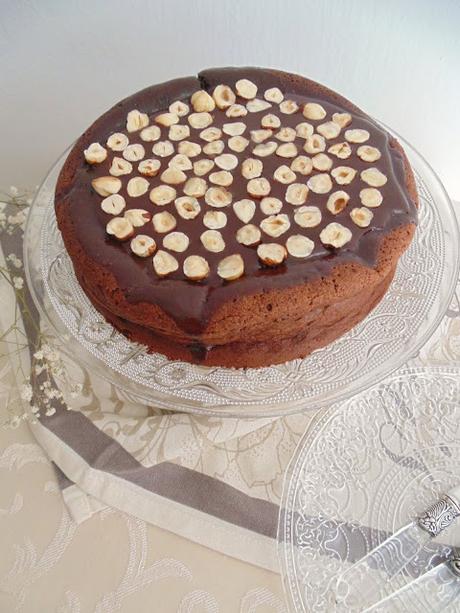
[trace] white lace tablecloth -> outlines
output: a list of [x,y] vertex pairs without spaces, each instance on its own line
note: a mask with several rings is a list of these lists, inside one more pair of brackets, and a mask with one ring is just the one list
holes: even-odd
[[[16,428],[0,428],[0,606],[0,611],[97,613],[128,612],[232,612],[257,613],[286,610],[280,576],[272,571],[276,557],[276,538],[249,538],[241,544],[237,528],[227,527],[228,544],[214,543],[200,534],[204,529],[190,519],[189,526],[168,526],[168,517],[161,522],[165,529],[102,505],[95,499],[86,500],[88,518],[80,523],[75,522],[68,510],[78,507],[80,491],[68,487],[69,499],[65,505],[55,470],[34,438],[25,420],[19,420]],[[158,447],[167,458],[172,446],[181,444],[182,465],[233,485],[239,491],[273,505],[279,505],[284,473],[298,441],[310,422],[311,415],[297,415],[265,421],[255,428],[222,419],[206,423],[201,436],[210,438],[205,454],[194,448],[187,416],[173,418],[174,437],[168,427],[158,434]],[[6,413],[22,402],[19,390],[30,367],[26,341],[18,328],[9,329],[17,314],[14,281],[12,286],[3,281],[0,287],[0,332],[7,331],[0,342],[0,411]],[[460,293],[459,289],[438,331],[414,361],[414,365],[460,363]],[[8,257],[18,229],[3,242],[0,266],[4,268],[16,260]],[[94,400],[101,395],[115,405],[121,401],[110,387],[95,388],[93,383]],[[234,558],[221,552],[229,550],[233,533],[235,538]],[[16,281],[17,290],[22,281]]]

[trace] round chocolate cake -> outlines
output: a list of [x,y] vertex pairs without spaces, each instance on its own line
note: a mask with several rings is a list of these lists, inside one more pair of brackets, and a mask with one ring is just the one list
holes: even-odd
[[152,86],[120,102],[97,120],[78,140],[65,162],[56,187],[55,204],[58,223],[80,284],[97,310],[125,336],[173,359],[231,367],[258,367],[302,357],[336,339],[364,318],[383,297],[393,277],[399,258],[411,241],[416,225],[417,195],[411,167],[399,143],[352,103],[316,82],[289,73],[257,68],[219,68],[202,71],[197,77],[183,78]]

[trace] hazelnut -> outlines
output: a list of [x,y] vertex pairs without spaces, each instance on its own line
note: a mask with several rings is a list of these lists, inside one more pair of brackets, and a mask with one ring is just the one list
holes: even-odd
[[168,137],[171,141],[180,141],[190,137],[190,130],[189,126],[180,124],[176,124],[171,126],[169,130]]
[[199,113],[193,113],[189,115],[188,120],[191,126],[196,129],[202,129],[208,127],[213,121],[212,116],[207,112],[201,112]]
[[191,170],[193,166],[191,161],[186,155],[182,154],[176,154],[168,163],[168,167],[177,169],[181,171]]
[[332,176],[339,185],[343,185],[350,184],[356,176],[357,171],[351,167],[343,166],[338,166],[331,171]]
[[381,154],[379,150],[375,147],[365,145],[361,145],[363,146],[358,147],[357,152],[358,157],[364,161],[368,162],[372,162],[376,161],[381,158]]
[[222,134],[222,130],[218,128],[214,127],[208,127],[200,132],[200,137],[201,139],[207,141],[205,142],[210,142],[221,139]]
[[340,248],[350,241],[352,237],[352,234],[350,230],[344,226],[336,222],[332,222],[327,225],[320,233],[320,239],[323,244],[328,246],[332,246],[336,248]]
[[295,158],[291,163],[290,167],[293,171],[305,176],[311,174],[313,168],[313,164],[311,158],[302,155]]
[[309,256],[312,252],[314,248],[314,242],[310,239],[302,235],[297,234],[289,237],[286,242],[286,248],[289,254],[294,257],[299,258],[305,258]]
[[282,165],[276,169],[273,176],[275,180],[283,184],[288,184],[293,182],[296,180],[296,176],[294,172],[286,165]]
[[241,173],[243,177],[249,180],[255,178],[259,177],[262,173],[263,169],[263,161],[253,158],[249,158],[244,160],[241,166]]
[[204,226],[210,229],[215,230],[220,229],[226,226],[227,222],[227,215],[222,211],[215,210],[211,211],[207,211],[203,218],[203,222]]
[[155,176],[158,174],[161,164],[159,160],[153,159],[147,159],[140,162],[138,166],[138,172],[145,176]]
[[106,230],[107,234],[113,236],[119,240],[124,241],[130,238],[134,234],[134,230],[132,225],[129,220],[124,217],[114,217],[108,222],[106,226]]
[[262,100],[256,98],[254,99],[249,101],[246,105],[247,110],[252,113],[259,112],[263,111],[271,107],[271,105],[268,101]]
[[235,86],[237,94],[241,97],[249,100],[255,98],[258,89],[256,85],[252,82],[246,79],[241,79],[236,82]]
[[348,113],[337,113],[337,112],[332,115],[332,121],[342,128],[346,127],[347,126],[351,123],[352,119],[351,115]]
[[119,192],[122,186],[122,183],[120,179],[112,176],[102,176],[96,178],[91,181],[91,184],[94,190],[101,196],[105,197]]
[[204,279],[208,276],[210,271],[208,262],[202,256],[192,255],[186,258],[183,264],[183,270],[184,274],[189,280],[196,281],[200,281]]
[[370,134],[367,130],[361,129],[350,129],[345,131],[345,137],[347,141],[354,143],[362,143],[366,141],[370,138]]
[[182,252],[186,251],[189,245],[189,239],[187,235],[182,232],[173,231],[166,235],[163,239],[163,246],[171,251],[178,252]]
[[167,113],[162,113],[154,118],[154,121],[158,124],[165,127],[169,127],[179,122],[179,116],[173,113],[165,112]]
[[140,144],[133,144],[129,145],[124,149],[122,154],[124,159],[131,162],[135,162],[143,159],[145,155],[145,151],[144,147]]
[[201,209],[200,205],[198,201],[195,197],[186,196],[182,196],[175,200],[175,206],[178,213],[183,219],[193,219],[199,214]]
[[315,155],[312,159],[312,164],[315,169],[321,171],[327,171],[331,169],[333,164],[331,158],[327,155],[323,153],[320,153]]
[[106,213],[112,215],[118,215],[125,209],[126,205],[125,198],[118,194],[113,194],[103,199],[101,205],[101,209]]
[[201,242],[207,251],[217,253],[223,251],[225,248],[225,243],[221,233],[218,230],[210,229],[203,232],[200,237]]
[[373,208],[378,207],[382,204],[383,198],[382,194],[378,189],[372,188],[365,188],[360,191],[359,197],[360,196],[361,203],[367,207]]
[[176,225],[176,219],[172,214],[167,211],[163,211],[153,215],[152,221],[155,231],[159,233],[166,233],[171,231],[175,229]]
[[184,141],[179,142],[178,149],[179,154],[183,154],[190,158],[195,157],[201,153],[201,146],[197,143],[192,142],[184,140]]
[[294,221],[301,227],[305,228],[309,228],[318,226],[321,222],[322,216],[321,212],[319,208],[315,206],[302,206],[296,210],[294,217]]
[[287,143],[285,143],[278,146],[276,150],[276,155],[286,158],[292,158],[296,157],[298,152],[295,144],[291,142]]
[[160,177],[163,182],[167,184],[173,185],[177,185],[185,182],[187,178],[186,174],[176,166],[171,166],[164,170]]
[[328,198],[326,206],[331,213],[335,215],[341,212],[347,205],[351,197],[344,191],[340,190],[332,193]]
[[285,214],[276,214],[263,219],[260,224],[261,229],[267,234],[272,237],[276,238],[280,236],[286,232],[290,228],[290,224],[289,217]]
[[380,187],[386,184],[387,178],[383,173],[376,168],[370,168],[361,172],[360,176],[363,181],[372,187]]
[[130,209],[124,212],[124,217],[129,220],[133,227],[141,227],[147,223],[153,218],[150,212],[144,209]]
[[263,213],[268,216],[275,215],[281,211],[283,205],[281,200],[277,198],[273,197],[266,197],[261,200],[260,204],[260,208]]
[[215,110],[215,103],[213,98],[204,90],[201,90],[194,93],[191,97],[191,103],[193,108],[195,112],[207,112]]
[[139,197],[146,193],[149,188],[149,182],[145,178],[141,177],[135,177],[130,179],[127,185],[127,192],[129,196],[134,198]]
[[206,191],[205,196],[205,202],[210,206],[217,208],[222,208],[228,206],[232,201],[232,194],[222,187],[211,187]]
[[236,215],[243,223],[247,223],[251,220],[255,213],[256,208],[255,204],[252,200],[248,199],[241,199],[243,200],[236,201],[233,205],[233,209]]
[[281,121],[279,117],[273,114],[267,114],[263,116],[261,120],[261,124],[262,128],[274,129],[278,129],[281,125]]
[[277,140],[284,142],[291,142],[295,140],[296,136],[296,132],[293,128],[287,127],[283,127],[274,135]]
[[206,181],[204,179],[197,177],[193,177],[188,179],[183,189],[184,193],[188,196],[198,197],[202,197],[206,193],[207,185]]
[[257,249],[257,253],[260,260],[263,264],[270,267],[279,265],[283,263],[287,256],[286,250],[284,246],[274,243],[266,243],[264,244],[260,244]]
[[190,109],[188,105],[182,101],[176,101],[172,103],[171,103],[169,107],[169,112],[178,116],[178,117],[182,117],[188,114]]
[[368,227],[370,224],[374,215],[372,211],[364,207],[360,208],[355,208],[351,210],[350,215],[351,218],[356,225],[363,228]]
[[169,141],[159,141],[152,146],[152,152],[159,157],[168,157],[174,153],[174,148],[173,144]]
[[294,113],[299,110],[299,106],[295,101],[291,100],[284,100],[284,101],[280,103],[279,108],[280,112],[284,114],[288,114],[289,115]]
[[219,109],[227,109],[235,103],[236,99],[235,95],[231,88],[225,85],[218,85],[213,92],[213,98],[216,104]]
[[194,174],[198,176],[202,176],[208,173],[214,166],[215,165],[213,160],[206,159],[202,159],[195,162],[194,161],[193,168]]
[[237,152],[242,152],[246,149],[249,144],[249,140],[241,136],[234,136],[229,139],[227,143],[229,148],[234,151]]
[[322,152],[325,150],[326,146],[325,140],[323,136],[316,134],[307,137],[304,145],[304,149],[307,153],[314,154]]
[[227,108],[226,113],[225,113],[227,117],[232,118],[246,116],[248,112],[245,106],[244,106],[240,104],[234,104]]
[[251,140],[256,143],[258,144],[263,142],[272,136],[272,131],[268,129],[259,129],[257,130],[251,130]]
[[318,133],[328,140],[336,138],[339,134],[341,130],[340,126],[336,122],[330,121],[318,125],[316,129]]
[[268,195],[271,191],[271,187],[269,182],[266,178],[260,177],[249,180],[247,186],[247,190],[248,194],[256,198],[261,198]]
[[132,239],[130,245],[131,251],[136,255],[140,257],[147,257],[153,255],[156,249],[156,244],[153,238],[150,237],[150,236],[139,234]]
[[320,173],[309,178],[307,184],[308,188],[313,192],[317,194],[324,194],[329,192],[332,188],[332,183],[331,179],[329,175],[325,173]]
[[153,258],[153,266],[156,273],[159,277],[165,277],[174,272],[178,270],[179,266],[178,261],[172,255],[167,252],[159,249]]
[[226,187],[230,186],[233,182],[233,176],[230,172],[221,170],[223,171],[214,172],[210,174],[209,179],[211,183],[222,186]]
[[351,156],[352,151],[350,145],[345,142],[335,144],[328,148],[328,152],[340,159],[346,159]]
[[238,229],[236,236],[237,241],[241,244],[247,246],[251,246],[259,243],[261,238],[261,233],[258,227],[252,224],[248,224]]
[[223,132],[228,135],[231,136],[238,136],[242,135],[245,131],[246,130],[246,126],[247,125],[242,122],[234,122],[230,123],[225,123],[223,126]]
[[129,133],[134,132],[146,127],[149,123],[149,120],[147,114],[141,112],[136,109],[129,112],[127,116],[126,128]]
[[214,160],[216,165],[220,168],[224,170],[230,170],[234,169],[238,165],[238,161],[237,157],[233,154],[223,154],[218,156]]
[[106,144],[111,150],[116,151],[122,151],[128,146],[129,142],[128,138],[125,134],[121,133],[113,133],[108,139]]
[[286,191],[285,200],[292,205],[296,206],[304,204],[307,198],[308,194],[308,189],[307,185],[300,183],[294,183],[289,185]]
[[218,275],[223,279],[227,281],[232,281],[237,279],[244,274],[244,262],[243,258],[238,254],[228,256],[219,262],[217,270]]
[[143,129],[140,134],[141,139],[146,142],[151,142],[159,140],[161,136],[161,131],[159,127],[157,126],[150,126],[148,127]]
[[151,201],[155,204],[159,206],[163,206],[171,202],[175,199],[176,195],[176,190],[172,187],[165,185],[161,185],[154,188],[150,191],[149,197]]
[[107,157],[107,150],[98,143],[96,142],[91,144],[90,144],[88,148],[84,150],[84,155],[85,159],[88,164],[98,164],[104,161]]
[[284,98],[284,96],[280,89],[276,87],[272,88],[270,88],[265,91],[264,96],[265,100],[269,102],[274,102],[272,103],[278,104],[282,102]]
[[278,147],[277,143],[273,141],[268,142],[259,144],[255,146],[252,152],[254,156],[255,155],[259,157],[266,157],[272,154],[276,151]]
[[217,155],[221,154],[224,148],[224,144],[222,140],[217,140],[206,144],[203,148],[203,152],[207,155]]
[[320,120],[326,118],[326,112],[324,108],[320,104],[316,103],[306,103],[303,108],[303,114],[306,119],[315,120]]
[[132,164],[122,158],[116,156],[112,159],[112,163],[109,172],[112,176],[120,176],[132,173],[133,168]]
[[305,139],[313,135],[314,131],[314,129],[313,125],[307,122],[302,122],[296,125],[296,135],[301,138]]

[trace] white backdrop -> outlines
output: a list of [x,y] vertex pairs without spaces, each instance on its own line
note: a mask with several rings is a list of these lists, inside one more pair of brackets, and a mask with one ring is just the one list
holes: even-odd
[[454,0],[83,0],[0,0],[0,184],[31,185],[40,181],[50,164],[98,115],[121,98],[145,86],[168,78],[195,73],[203,67],[226,65],[252,65],[271,66],[302,73],[339,91],[374,116],[381,119],[412,142],[436,169],[452,197],[460,200],[460,1]]

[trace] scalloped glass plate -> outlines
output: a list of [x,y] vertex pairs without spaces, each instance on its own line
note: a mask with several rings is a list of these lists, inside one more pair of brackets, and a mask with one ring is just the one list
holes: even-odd
[[159,354],[148,354],[144,347],[129,341],[104,320],[88,300],[77,281],[57,227],[53,207],[55,183],[66,154],[53,167],[39,190],[32,206],[25,233],[24,256],[30,289],[40,312],[52,325],[58,335],[69,334],[64,348],[85,365],[122,389],[127,396],[161,408],[207,414],[246,417],[279,415],[322,406],[348,398],[382,379],[417,353],[437,327],[450,302],[458,274],[458,233],[455,215],[448,197],[434,172],[411,146],[398,136],[404,146],[414,170],[421,204],[417,231],[411,246],[401,259],[395,278],[383,300],[361,323],[335,342],[306,358],[271,367],[255,369],[230,369],[198,366],[170,360]]
[[[337,404],[319,413],[299,444],[285,476],[278,533],[278,549],[285,592],[293,612],[331,612],[337,611],[335,585],[337,577],[351,565],[424,510],[442,495],[460,483],[460,369],[455,367],[404,370],[342,404]],[[375,596],[376,601],[399,589],[436,564],[448,558],[454,547],[460,547],[460,522],[456,521],[408,565],[407,573],[398,575]],[[417,602],[409,611],[432,611],[437,596],[431,589],[426,602]],[[361,610],[358,593],[345,609],[350,613]]]

